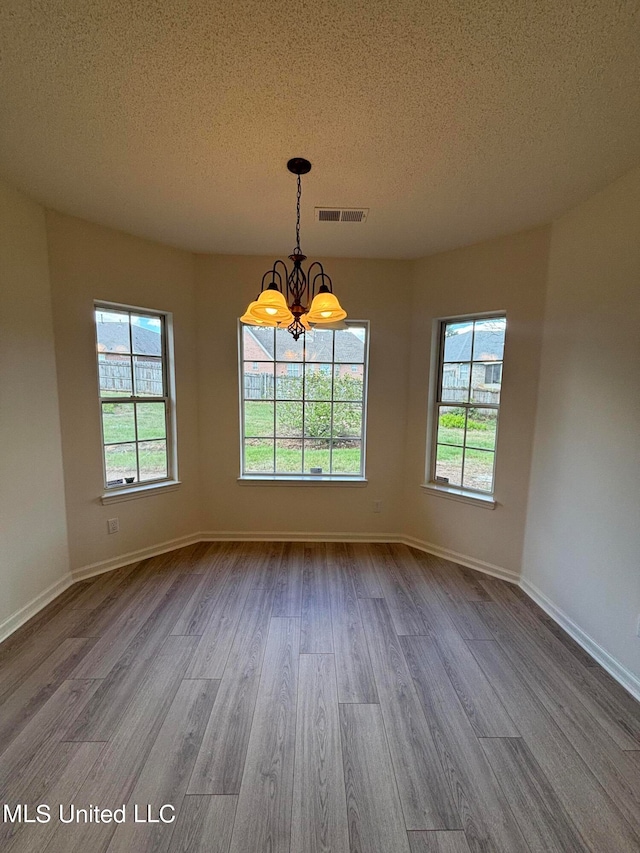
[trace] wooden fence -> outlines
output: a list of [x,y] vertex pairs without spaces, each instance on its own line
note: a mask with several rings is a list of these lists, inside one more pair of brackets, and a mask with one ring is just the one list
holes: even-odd
[[[130,361],[126,360],[120,361],[99,361],[100,385],[103,392],[116,392],[123,395],[133,395]],[[163,386],[162,365],[157,361],[150,361],[146,362],[139,359],[135,362],[136,384],[136,395],[163,397]]]
[[273,399],[274,395],[274,378],[273,374],[266,373],[244,374],[244,393],[245,399]]
[[[458,386],[451,386],[445,385],[443,388],[443,399],[447,405],[450,401],[454,407],[456,402],[468,402],[468,386],[461,388]],[[500,390],[495,390],[472,388],[473,404],[498,404],[500,400]]]

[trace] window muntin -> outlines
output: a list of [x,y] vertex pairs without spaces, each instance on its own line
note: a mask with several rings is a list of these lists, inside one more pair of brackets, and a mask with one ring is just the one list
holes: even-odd
[[444,320],[440,324],[438,373],[433,418],[430,481],[436,484],[492,495],[494,488],[496,444],[498,426],[506,320],[505,316],[497,315],[460,319]]
[[167,357],[167,314],[119,306],[95,304],[95,318],[103,451],[104,483],[107,490],[172,480],[171,411]]
[[[286,330],[240,325],[241,407],[241,476],[323,477],[360,478],[364,476],[368,326],[367,322],[348,322],[345,330],[313,329],[295,342]],[[257,352],[259,347],[263,359],[257,363],[249,353]]]

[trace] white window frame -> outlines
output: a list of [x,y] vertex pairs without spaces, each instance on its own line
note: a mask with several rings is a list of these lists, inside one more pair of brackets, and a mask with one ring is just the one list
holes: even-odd
[[[423,488],[431,493],[494,509],[496,505],[494,497],[496,489],[496,466],[498,446],[498,437],[502,399],[502,386],[499,404],[470,402],[454,402],[441,400],[444,363],[444,331],[447,324],[499,319],[507,319],[506,310],[488,312],[439,318],[433,322],[431,376],[428,413],[426,468]],[[453,406],[466,409],[477,408],[486,408],[495,409],[497,414],[495,447],[493,453],[492,492],[483,491],[466,486],[454,486],[436,480],[436,465],[439,406]],[[471,382],[473,373],[472,367],[475,329],[471,341],[471,355],[469,371],[469,382]],[[463,457],[462,480],[464,476],[464,448]],[[501,383],[503,377],[504,369],[501,373]],[[504,368],[504,353],[502,364]]]
[[[363,388],[360,471],[356,473],[319,474],[303,473],[275,472],[275,451],[277,438],[275,434],[275,407],[274,411],[274,471],[265,473],[246,471],[244,452],[245,438],[244,415],[244,388],[243,373],[244,357],[243,334],[244,324],[238,321],[238,367],[239,389],[240,461],[240,482],[257,483],[314,483],[366,484],[366,446],[368,391],[368,373],[370,325],[368,320],[346,320],[344,324],[366,328],[363,359]],[[307,363],[303,355],[303,360],[299,362],[286,362],[301,364],[302,390],[302,399],[293,401],[303,403],[303,426],[301,439],[303,443],[302,467],[304,470],[304,405],[305,401],[304,382],[304,365]],[[348,363],[336,362],[332,359],[331,381],[332,389],[330,404],[350,401],[333,400],[333,391],[336,365]],[[277,362],[274,352],[273,361],[265,358],[265,362],[274,364],[274,383],[276,380],[275,365],[284,362]],[[335,356],[335,338],[333,357]],[[273,402],[267,399],[263,402]]]
[[[180,485],[178,477],[176,408],[173,332],[173,316],[171,312],[131,305],[100,300],[95,300],[93,318],[96,343],[96,362],[101,443],[101,449],[104,493],[101,498],[103,504],[145,496],[162,490]],[[118,312],[125,314],[157,317],[161,323],[161,354],[164,394],[160,396],[148,396],[106,397],[101,394],[98,340],[96,314],[99,310]],[[104,403],[113,403],[114,401],[128,403],[165,403],[165,413],[167,460],[167,473],[165,477],[125,484],[108,485],[106,467],[102,408]],[[137,430],[136,439],[130,443],[136,445],[136,463],[139,479],[138,446]],[[130,349],[132,349],[131,326],[129,321]],[[134,405],[134,419],[136,410]]]

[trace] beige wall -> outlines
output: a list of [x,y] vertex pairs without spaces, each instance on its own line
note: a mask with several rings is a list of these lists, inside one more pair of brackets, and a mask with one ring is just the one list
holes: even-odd
[[[198,290],[199,394],[204,530],[254,532],[365,533],[373,534],[398,533],[403,512],[401,484],[407,386],[410,263],[401,261],[327,259],[326,268],[333,279],[337,294],[352,319],[370,319],[371,333],[367,439],[367,486],[362,488],[342,485],[254,485],[237,482],[240,467],[239,452],[238,371],[237,319],[251,299],[255,299],[264,272],[272,265],[274,257],[198,256],[196,270]],[[373,500],[383,500],[382,513],[373,514]]]
[[[199,531],[199,485],[197,415],[195,308],[192,255],[54,212],[47,212],[51,275],[71,565],[74,569]],[[102,507],[103,482],[93,311],[94,299],[174,312],[179,466],[181,486],[175,491]],[[119,517],[120,533],[107,535],[107,518]]]
[[[404,475],[404,533],[423,541],[519,574],[524,537],[530,460],[534,423],[544,295],[548,256],[549,228],[545,227],[422,259],[415,263],[411,338],[410,389]],[[454,501],[419,489],[425,479],[427,418],[432,332],[435,318],[502,310],[507,313],[507,325],[502,402],[499,425],[495,485],[496,510],[491,510]]]
[[58,402],[44,211],[41,207],[0,181],[0,448],[0,516],[1,520],[0,567],[0,624],[66,575],[69,569]]
[[523,575],[622,664],[640,678],[640,640],[636,635],[640,608],[640,488],[638,476],[640,457],[640,168],[553,223],[547,304]]

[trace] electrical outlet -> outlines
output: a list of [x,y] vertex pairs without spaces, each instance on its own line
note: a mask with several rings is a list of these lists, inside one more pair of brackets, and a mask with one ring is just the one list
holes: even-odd
[[107,524],[108,534],[114,534],[119,532],[119,519],[117,518],[107,519]]
[[376,513],[380,513],[382,510],[382,500],[374,500],[373,503],[373,512]]

